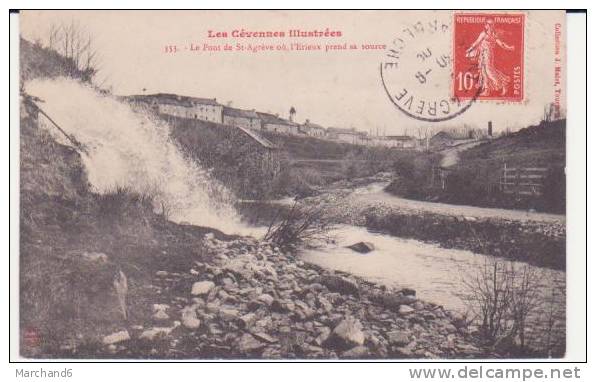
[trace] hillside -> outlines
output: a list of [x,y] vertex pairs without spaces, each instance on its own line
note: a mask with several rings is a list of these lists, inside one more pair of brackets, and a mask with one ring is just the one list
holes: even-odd
[[[374,150],[362,146],[341,142],[336,142],[312,137],[281,134],[273,132],[263,131],[260,133],[288,153],[289,158],[294,159],[335,160],[343,159],[347,156],[354,156],[363,155]],[[373,152],[387,152],[387,149],[377,148]]]
[[85,73],[73,68],[73,62],[63,57],[56,52],[31,42],[22,38],[20,40],[20,72],[22,81],[26,81],[35,78],[53,78],[66,75],[77,78],[85,79]]
[[460,166],[469,166],[477,162],[487,163],[499,169],[505,162],[509,167],[522,166],[565,166],[565,120],[553,122],[546,122],[539,125],[527,127],[511,134],[497,138],[462,152],[460,156]]
[[[565,157],[565,120],[553,122],[545,122],[480,144],[460,152],[458,163],[450,167],[444,182],[444,187],[440,187],[441,182],[434,180],[432,166],[427,165],[417,172],[421,175],[416,178],[409,176],[408,166],[397,173],[398,178],[386,189],[390,192],[409,198],[465,205],[520,209],[532,209],[543,212],[564,213],[566,204]],[[530,196],[502,192],[500,182],[505,164],[507,168],[528,167],[546,167],[541,196]]]

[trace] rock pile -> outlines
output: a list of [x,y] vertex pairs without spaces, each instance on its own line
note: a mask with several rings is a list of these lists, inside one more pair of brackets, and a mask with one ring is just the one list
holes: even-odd
[[[157,327],[143,330],[139,337],[145,341],[169,341],[167,345],[172,348],[186,344],[182,356],[192,358],[222,357],[227,358],[458,358],[482,356],[482,351],[474,345],[471,335],[455,325],[457,318],[439,306],[418,300],[413,290],[391,290],[344,274],[334,273],[306,263],[293,256],[284,254],[272,245],[247,238],[223,242],[208,236],[206,244],[213,256],[210,262],[197,262],[185,277],[194,279],[185,296],[168,297],[174,301],[153,305]],[[106,338],[105,343],[114,343],[113,336]]]

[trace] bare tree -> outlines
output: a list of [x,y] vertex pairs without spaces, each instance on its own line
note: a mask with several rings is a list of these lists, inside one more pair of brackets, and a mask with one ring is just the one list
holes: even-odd
[[512,331],[519,338],[519,345],[521,349],[525,349],[527,344],[526,337],[526,332],[529,315],[543,302],[540,293],[539,282],[541,277],[540,273],[534,268],[527,264],[520,265],[513,263],[509,263],[509,272],[512,276],[511,310],[511,314],[514,327]]
[[486,257],[478,272],[463,280],[466,291],[465,301],[471,311],[480,322],[481,334],[487,340],[494,343],[509,335],[513,328],[509,319],[509,314],[511,307],[513,298],[512,296],[513,276],[507,266],[507,261],[495,257]]
[[[542,271],[527,264],[511,261],[506,258],[488,255],[483,257],[483,261],[475,272],[466,272],[463,277],[464,293],[463,299],[469,311],[473,316],[473,320],[479,323],[481,336],[488,344],[500,347],[504,346],[510,350],[516,348],[525,352],[528,348],[527,333],[528,326],[537,324],[536,317],[532,318],[533,322],[529,322],[530,318],[545,301],[540,284],[545,275]],[[471,233],[481,247],[484,243],[471,226]]]
[[544,105],[543,116],[542,121],[545,122],[551,122],[553,119],[554,109],[554,105],[551,103]]
[[66,59],[67,65],[66,71],[68,75],[75,77],[80,77],[82,80],[90,82],[100,69],[100,65],[98,53],[92,35],[78,22],[73,20],[69,23],[57,23],[51,24],[48,33],[48,48],[55,51]]

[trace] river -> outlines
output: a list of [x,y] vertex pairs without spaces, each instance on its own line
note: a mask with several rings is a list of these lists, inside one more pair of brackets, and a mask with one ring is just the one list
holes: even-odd
[[[480,273],[489,257],[464,250],[448,249],[414,240],[395,237],[369,231],[365,228],[350,226],[340,226],[331,233],[336,242],[324,248],[305,250],[300,254],[302,260],[330,269],[346,272],[376,283],[397,288],[409,287],[416,290],[418,298],[441,305],[448,309],[472,316],[472,311],[466,300],[466,296],[471,296],[469,282]],[[520,272],[526,265],[534,274],[538,283],[531,288],[537,292],[537,305],[528,316],[527,342],[536,348],[555,347],[564,349],[566,336],[565,286],[567,281],[565,272],[513,262]],[[362,254],[345,247],[360,241],[371,242],[375,248],[372,252]]]
[[[468,293],[464,285],[464,281],[478,272],[487,260],[487,256],[468,251],[442,248],[437,245],[424,243],[416,240],[399,238],[369,231],[365,228],[343,225],[330,232],[336,243],[323,248],[306,250],[301,253],[302,260],[327,268],[347,272],[390,287],[407,287],[415,289],[419,298],[442,305],[449,309],[463,312],[467,307],[461,299]],[[535,271],[540,273],[542,282],[538,287],[547,292],[553,285],[560,293],[565,291],[565,272],[530,266]],[[375,246],[375,250],[367,254],[359,253],[345,247],[360,241],[370,242]],[[522,263],[516,263],[520,268]]]

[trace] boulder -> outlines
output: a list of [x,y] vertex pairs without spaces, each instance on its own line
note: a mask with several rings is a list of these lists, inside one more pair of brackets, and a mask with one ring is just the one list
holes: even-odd
[[403,346],[408,345],[410,341],[408,336],[406,333],[399,331],[392,331],[386,333],[386,336],[390,344],[396,346]]
[[333,306],[329,300],[322,296],[318,296],[318,301],[319,305],[324,312],[330,312],[333,310]]
[[368,253],[376,249],[375,248],[373,244],[374,243],[366,242],[359,242],[346,247],[356,252],[363,253]]
[[142,339],[149,340],[153,340],[155,339],[164,337],[170,334],[177,326],[176,324],[175,326],[171,327],[155,327],[151,329],[146,330],[142,332],[139,338]]
[[238,310],[228,307],[221,307],[218,312],[218,316],[221,320],[226,321],[235,321],[239,319],[240,318],[240,314]]
[[327,342],[329,346],[340,349],[350,349],[356,346],[363,345],[365,340],[365,336],[362,330],[362,325],[358,319],[351,317],[347,317],[340,322],[334,329]]
[[318,346],[322,346],[328,339],[331,333],[331,329],[330,329],[327,327],[322,327],[319,333],[319,334],[315,340],[315,342]]
[[237,344],[237,349],[242,353],[253,353],[264,348],[266,344],[258,340],[252,335],[246,332],[239,340]]
[[330,291],[339,293],[344,294],[359,295],[359,287],[357,283],[347,278],[335,275],[325,275],[320,277],[319,283],[327,287]]
[[61,268],[52,276],[57,285],[67,285],[67,289],[61,291],[53,297],[52,306],[57,311],[76,311],[79,319],[84,321],[95,320],[104,322],[123,323],[127,318],[126,298],[128,291],[128,281],[118,264],[112,261],[105,253],[97,252],[76,250],[60,254]]
[[106,254],[99,252],[88,252],[84,251],[86,252],[81,253],[81,257],[86,260],[90,262],[105,263],[109,262],[108,261],[108,257]]
[[387,309],[392,310],[397,312],[402,305],[408,305],[415,302],[416,298],[410,295],[404,295],[400,293],[379,293],[371,297],[371,299],[381,304]]
[[315,311],[308,306],[307,304],[302,301],[298,300],[296,300],[293,302],[296,307],[295,313],[303,320],[310,318],[315,314]]
[[116,332],[107,336],[104,337],[102,341],[104,345],[110,345],[118,343],[129,340],[130,336],[127,330],[123,330],[123,331]]
[[153,304],[153,319],[157,321],[164,321],[169,319],[169,315],[165,311],[169,309],[169,306],[165,304]]
[[160,310],[156,312],[152,316],[154,320],[159,321],[165,321],[169,319],[169,318],[168,314],[164,311],[162,310]]
[[200,327],[201,321],[197,317],[196,311],[195,307],[191,306],[186,306],[188,307],[183,308],[181,312],[181,317],[182,323],[186,328],[194,330]]
[[268,294],[260,294],[262,295],[258,296],[257,300],[264,303],[269,306],[271,306],[275,299],[274,298],[274,297]]
[[254,313],[248,313],[240,317],[240,321],[241,325],[245,328],[249,328],[258,320],[258,316]]
[[207,295],[215,285],[212,281],[198,281],[200,282],[195,282],[192,286],[191,294],[196,296]]
[[412,313],[415,312],[415,309],[407,305],[401,305],[398,310],[398,313],[401,315],[407,315]]
[[354,359],[363,358],[369,355],[370,354],[368,349],[364,346],[356,346],[342,353],[341,352],[341,357],[344,358],[349,358]]
[[252,335],[259,340],[263,342],[265,342],[271,344],[278,342],[278,340],[272,337],[266,333],[262,332],[253,332]]

